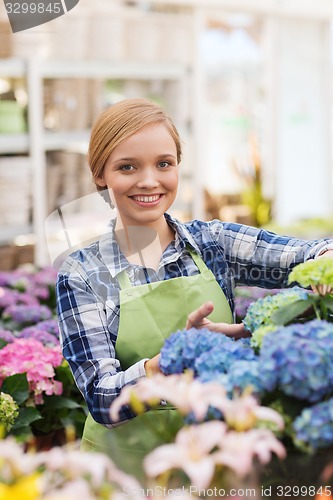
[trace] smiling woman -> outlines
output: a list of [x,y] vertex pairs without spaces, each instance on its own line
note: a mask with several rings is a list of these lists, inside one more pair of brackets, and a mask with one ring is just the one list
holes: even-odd
[[[167,127],[162,123],[146,125],[140,130],[121,142],[110,155],[105,165],[102,175],[97,178],[97,184],[103,188],[108,188],[112,202],[116,205],[122,216],[116,223],[116,231],[121,225],[132,226],[145,224],[155,230],[161,236],[165,233],[166,239],[172,240],[173,234],[170,234],[169,227],[165,220],[164,215],[174,201],[177,193],[178,181],[178,165],[176,145]],[[131,150],[131,158],[126,154]]]
[[191,327],[211,329],[235,338],[247,335],[242,324],[233,326],[234,286],[240,284],[273,288],[288,287],[288,273],[296,264],[315,257],[333,247],[333,241],[321,240],[311,242],[280,236],[252,227],[217,220],[206,222],[195,220],[183,224],[167,213],[176,197],[181,156],[180,138],[171,120],[162,108],[145,99],[127,99],[109,107],[97,120],[92,129],[88,160],[96,187],[117,208],[117,216],[100,240],[71,254],[60,268],[57,285],[58,309],[63,354],[68,361],[80,390],[86,399],[90,413],[87,419],[82,444],[83,449],[96,449],[107,452],[118,465],[131,473],[140,474],[143,458],[157,443],[149,438],[146,425],[162,428],[180,425],[176,412],[162,402],[158,408],[136,416],[128,405],[124,405],[115,420],[110,413],[110,406],[124,386],[135,383],[148,374],[159,372],[160,350],[171,333]]

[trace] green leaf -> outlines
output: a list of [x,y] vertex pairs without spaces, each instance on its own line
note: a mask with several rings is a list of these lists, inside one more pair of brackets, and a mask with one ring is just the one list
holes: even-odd
[[7,377],[3,382],[1,389],[4,392],[11,395],[18,405],[20,405],[29,398],[29,385],[27,379],[26,372],[21,374],[17,374]]
[[16,428],[12,427],[10,430],[9,434],[15,436],[17,442],[26,443],[28,439],[32,437],[31,427],[27,426],[23,426]]
[[280,308],[271,315],[271,321],[276,325],[286,325],[309,309],[313,305],[314,301],[312,297],[307,298],[309,299],[303,300],[299,300],[286,305]]
[[4,339],[0,339],[0,349],[1,349],[7,345],[8,344]]
[[67,398],[60,396],[51,396],[47,397],[44,397],[44,406],[48,409],[63,409],[61,408],[73,409],[80,408],[80,404],[68,398]]
[[331,295],[327,295],[323,297],[322,296],[321,300],[325,305],[328,311],[333,312],[333,296]]
[[18,429],[22,427],[26,427],[30,425],[32,423],[36,421],[41,419],[42,417],[40,413],[37,409],[32,407],[27,407],[29,408],[21,408],[19,411],[19,415],[15,421],[14,426],[13,424],[13,429]]

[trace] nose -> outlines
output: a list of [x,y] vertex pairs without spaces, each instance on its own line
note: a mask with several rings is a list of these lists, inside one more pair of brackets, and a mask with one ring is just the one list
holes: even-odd
[[151,189],[155,188],[159,186],[158,173],[154,167],[148,167],[143,169],[142,169],[140,177],[137,183],[137,187],[141,189]]

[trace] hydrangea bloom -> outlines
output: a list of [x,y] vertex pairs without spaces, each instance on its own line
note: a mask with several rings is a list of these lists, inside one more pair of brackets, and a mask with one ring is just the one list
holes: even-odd
[[261,326],[271,324],[271,315],[280,308],[295,301],[304,300],[308,299],[308,292],[298,287],[293,287],[293,288],[285,290],[277,294],[260,299],[250,305],[246,315],[243,321],[245,328],[252,333]]
[[42,321],[32,326],[24,328],[21,332],[17,333],[19,338],[34,338],[45,344],[55,345],[59,345],[59,329],[58,322],[55,320],[52,319],[48,320]]
[[34,397],[35,404],[43,404],[43,393],[50,395],[54,394],[58,395],[62,394],[62,386],[61,382],[54,380],[55,373],[53,368],[59,366],[62,362],[62,357],[60,347],[46,347],[40,342],[34,339],[16,339],[11,344],[7,344],[4,348],[0,350],[0,385],[7,376],[19,373],[26,373],[30,389]]
[[251,346],[255,349],[261,349],[263,340],[265,336],[268,332],[272,332],[276,330],[278,326],[270,324],[269,325],[265,325],[260,327],[254,331],[251,337]]
[[292,271],[289,275],[288,280],[289,283],[297,282],[303,287],[323,285],[333,286],[333,260],[330,258],[319,258],[321,259],[310,260],[304,263],[297,265]]
[[59,338],[59,328],[58,321],[53,319],[48,319],[50,320],[45,320],[38,323],[34,325],[37,329],[45,331]]
[[50,319],[52,317],[52,313],[50,309],[46,306],[42,305],[29,306],[23,305],[14,305],[6,308],[3,314],[3,319],[10,319],[14,321],[19,324],[33,324],[41,321]]
[[281,289],[267,289],[256,287],[244,286],[240,286],[235,288],[235,310],[236,316],[238,320],[242,320],[246,315],[248,309],[251,304],[257,300],[265,297],[269,295],[273,295],[281,292]]
[[238,321],[240,321],[245,317],[249,307],[256,299],[250,297],[244,296],[236,296],[235,299],[235,312],[236,316],[238,319]]
[[300,415],[295,420],[293,424],[293,428],[296,434],[296,439],[302,447],[303,443],[314,449],[328,447],[333,445],[333,397],[327,401],[319,403],[309,408],[304,409]]
[[325,321],[314,320],[303,324],[294,324],[279,329],[274,332],[268,333],[264,338],[259,359],[261,373],[263,382],[268,390],[272,390],[277,384],[283,392],[298,399],[313,402],[319,401],[327,395],[333,392],[333,324]]
[[235,391],[239,391],[241,394],[246,388],[251,388],[254,393],[260,395],[265,392],[265,388],[262,377],[258,360],[236,360],[231,366],[227,374],[224,382],[226,390],[228,391],[229,397],[233,395]]
[[10,427],[14,424],[15,420],[19,413],[19,409],[18,405],[14,400],[11,395],[4,392],[0,392],[0,422],[5,425],[6,429],[10,429]]
[[34,326],[32,326],[24,329],[17,334],[18,338],[32,338],[39,341],[40,342],[45,345],[52,345],[54,346],[59,345],[59,341],[57,337],[43,329],[40,329]]
[[22,293],[16,290],[11,289],[3,287],[0,290],[0,309],[4,309],[16,305],[24,305],[33,306],[39,304],[37,298],[30,294],[26,293]]
[[19,407],[10,394],[7,394],[3,392],[0,392],[0,421],[8,430],[12,426],[19,413]]
[[7,343],[13,342],[15,340],[15,336],[14,335],[11,331],[2,329],[0,329],[0,339]]
[[213,346],[211,350],[205,352],[199,356],[197,358],[194,363],[195,373],[199,376],[210,371],[223,373],[227,373],[234,363],[238,360],[245,360],[249,361],[255,359],[255,352],[245,343],[241,339],[237,341],[223,335],[224,340],[223,344]]
[[182,373],[186,367],[194,370],[194,361],[200,354],[211,349],[214,345],[214,341],[218,341],[219,334],[210,331],[206,329],[199,330],[192,328],[190,330],[178,331],[170,335],[170,336],[165,342],[161,350],[160,367],[161,371],[166,374]]
[[249,348],[249,344],[243,339],[236,341],[220,333],[211,332],[207,329],[197,329],[193,328],[191,329],[177,332],[173,334],[166,340],[164,345],[161,350],[160,366],[161,370],[164,374],[181,373],[186,369],[192,369],[196,377],[209,371],[213,371],[226,372],[234,360],[239,359],[252,359],[255,355],[253,351]]

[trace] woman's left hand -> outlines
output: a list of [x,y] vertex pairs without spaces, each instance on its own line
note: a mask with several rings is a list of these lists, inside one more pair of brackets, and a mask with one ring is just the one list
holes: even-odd
[[186,329],[195,328],[206,328],[211,331],[221,333],[229,337],[237,339],[242,338],[249,337],[252,335],[247,331],[245,329],[243,323],[236,324],[220,323],[215,323],[207,319],[206,315],[207,317],[214,310],[214,306],[212,302],[205,303],[196,310],[189,314],[186,325]]

